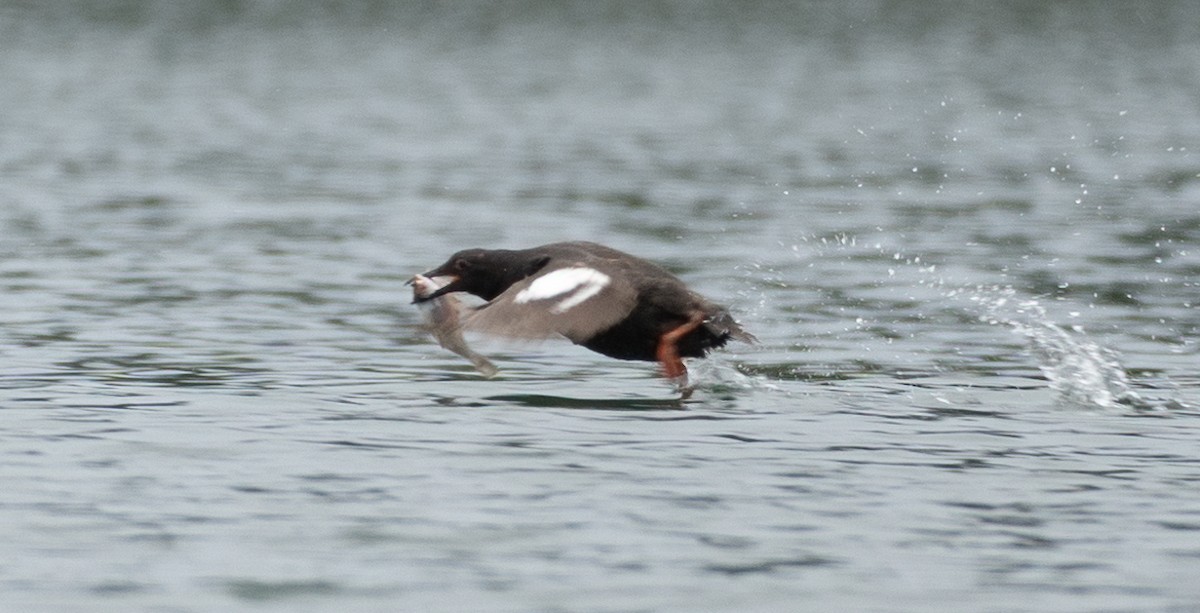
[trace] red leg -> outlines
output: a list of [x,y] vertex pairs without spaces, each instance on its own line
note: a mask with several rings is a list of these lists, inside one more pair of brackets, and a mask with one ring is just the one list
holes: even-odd
[[662,366],[664,376],[678,383],[682,387],[687,386],[687,370],[679,354],[677,344],[680,339],[693,331],[703,323],[704,317],[702,313],[694,313],[687,322],[663,334],[660,338],[656,353],[657,359]]

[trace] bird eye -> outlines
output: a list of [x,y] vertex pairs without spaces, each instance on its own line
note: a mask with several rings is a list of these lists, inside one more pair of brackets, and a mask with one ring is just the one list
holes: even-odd
[[465,272],[469,267],[469,263],[463,259],[459,259],[454,262],[455,269],[461,272]]

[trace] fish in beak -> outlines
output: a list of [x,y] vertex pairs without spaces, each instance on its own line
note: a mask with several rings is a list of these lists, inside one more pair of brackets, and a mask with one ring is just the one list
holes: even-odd
[[469,360],[480,373],[489,378],[495,376],[498,370],[488,359],[470,348],[462,336],[462,320],[466,311],[455,296],[448,296],[439,299],[448,285],[439,287],[440,283],[448,276],[433,276],[417,275],[405,284],[413,286],[413,302],[420,305],[428,330],[441,346]]
[[[418,275],[406,282],[405,285],[413,285],[417,283],[424,283],[426,288],[424,291],[414,291],[412,303],[417,304],[423,303],[456,291],[461,291],[461,277],[456,274],[442,272],[439,268]],[[431,287],[437,287],[432,291],[427,290]],[[423,278],[426,282],[418,282]]]

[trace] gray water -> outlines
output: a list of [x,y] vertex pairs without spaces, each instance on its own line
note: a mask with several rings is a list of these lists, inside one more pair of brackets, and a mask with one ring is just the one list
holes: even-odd
[[[0,3],[0,602],[11,611],[1200,611],[1200,312],[1200,5],[1189,2],[1117,3],[542,3],[537,0],[414,6],[358,2],[144,2]],[[465,247],[527,247],[560,239],[594,239],[660,262],[735,313],[760,340],[691,364],[697,391],[684,402],[650,364],[612,361],[563,342],[518,346],[478,342],[502,373],[489,381],[426,336],[402,282]]]

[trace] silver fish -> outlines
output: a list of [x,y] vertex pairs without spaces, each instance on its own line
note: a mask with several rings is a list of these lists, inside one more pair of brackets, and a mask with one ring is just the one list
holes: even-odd
[[[497,367],[485,357],[472,350],[467,344],[462,334],[462,316],[464,307],[457,297],[448,294],[418,303],[424,316],[428,329],[440,346],[469,360],[478,371],[487,378],[495,376],[498,371]],[[413,290],[414,298],[424,298],[445,284],[419,274],[410,279]]]

